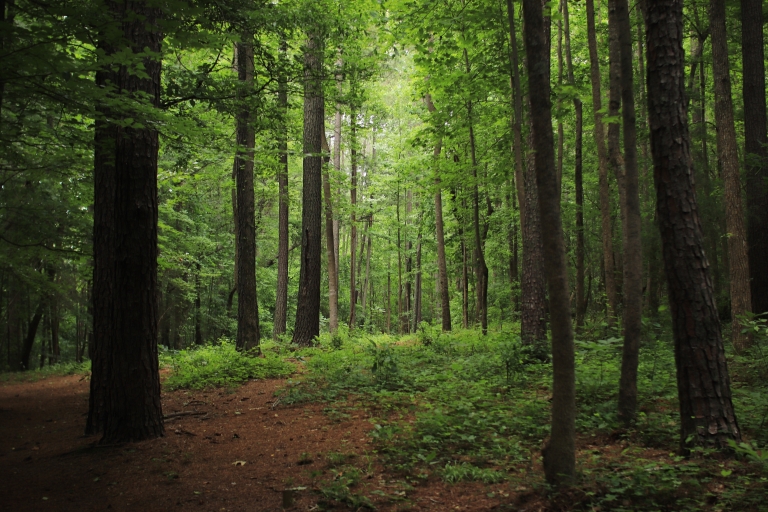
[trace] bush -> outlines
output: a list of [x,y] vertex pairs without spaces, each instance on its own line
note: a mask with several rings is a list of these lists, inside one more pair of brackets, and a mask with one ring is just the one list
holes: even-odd
[[232,387],[252,378],[260,379],[285,377],[291,375],[295,370],[294,366],[275,356],[269,356],[262,358],[238,352],[233,342],[225,341],[217,345],[209,345],[198,348],[183,350],[173,356],[171,366],[174,372],[165,382],[166,387],[170,389],[186,388],[191,389],[200,389],[212,387]]

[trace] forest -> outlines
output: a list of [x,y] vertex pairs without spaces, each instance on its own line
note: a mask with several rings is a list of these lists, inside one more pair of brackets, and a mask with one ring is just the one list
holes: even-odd
[[0,0],[0,488],[11,510],[188,510],[768,510],[768,134],[764,2],[757,0],[269,0]]

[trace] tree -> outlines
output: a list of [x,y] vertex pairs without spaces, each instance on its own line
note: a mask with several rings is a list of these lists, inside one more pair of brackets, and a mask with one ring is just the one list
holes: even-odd
[[751,309],[751,296],[749,280],[749,265],[747,251],[747,243],[743,217],[739,163],[731,93],[728,47],[725,19],[725,0],[710,0],[710,23],[715,91],[715,115],[717,127],[717,150],[724,183],[730,287],[731,311],[732,326],[731,331],[731,341],[737,351],[743,350],[750,344],[750,335],[742,332],[740,319]]
[[[159,104],[161,63],[158,59],[162,37],[158,23],[162,11],[141,1],[115,2],[109,0],[106,4],[109,22],[100,33],[99,47],[103,52],[103,60],[96,76],[96,83],[108,90],[108,95],[100,106],[95,135],[94,173],[95,177],[94,208],[94,347],[87,433],[103,432],[102,443],[108,444],[146,439],[164,435],[157,350],[157,175],[158,131],[145,120]],[[137,74],[135,65],[127,65],[120,56],[126,49],[143,68],[142,74]],[[136,98],[148,97],[148,106]]]
[[729,439],[740,440],[740,433],[731,398],[730,382],[708,263],[703,248],[703,239],[694,186],[685,100],[685,83],[682,23],[683,19],[682,0],[647,0],[645,12],[649,117],[656,192],[656,204],[672,318],[681,424],[680,445],[685,453],[695,446],[727,448]]
[[741,0],[743,80],[742,85],[744,108],[745,161],[747,182],[747,233],[752,312],[756,314],[768,312],[768,137],[766,133],[767,118],[766,111],[763,19],[763,4],[758,0]]
[[532,131],[535,154],[536,182],[539,194],[538,207],[543,225],[549,226],[542,234],[544,263],[550,302],[552,336],[553,386],[551,432],[549,441],[543,450],[545,473],[548,483],[559,486],[571,484],[575,477],[575,376],[573,332],[571,322],[568,276],[560,206],[560,198],[555,167],[551,109],[547,62],[543,12],[540,0],[523,0],[524,30],[531,103]]
[[308,34],[304,50],[304,105],[302,229],[301,264],[295,328],[293,338],[293,343],[306,346],[310,345],[319,332],[321,261],[322,175],[321,143],[324,118],[324,101],[322,87],[323,46],[320,34],[315,29]]
[[[278,90],[278,103],[280,108],[281,120],[278,137],[279,167],[277,174],[278,184],[278,224],[278,265],[273,334],[276,338],[285,333],[287,321],[288,282],[289,234],[288,159],[288,145],[287,141],[288,133],[288,96],[287,85],[285,76],[280,76]],[[280,56],[284,65],[287,43],[283,39],[280,44]]]
[[254,157],[255,135],[251,110],[247,103],[254,86],[253,34],[245,28],[242,35],[242,41],[236,45],[238,78],[240,84],[239,95],[240,103],[236,117],[236,153],[234,161],[234,172],[236,184],[235,224],[236,228],[236,277],[238,300],[236,347],[241,351],[247,351],[259,347],[260,333],[256,287],[256,241],[254,182]]

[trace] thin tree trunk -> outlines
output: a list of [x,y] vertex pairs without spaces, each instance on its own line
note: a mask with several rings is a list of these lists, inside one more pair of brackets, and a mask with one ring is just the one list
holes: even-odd
[[756,314],[768,312],[768,137],[766,133],[767,116],[766,111],[763,18],[763,3],[759,0],[741,0],[743,79],[745,158],[747,185],[747,207],[748,221],[747,230],[752,312]]
[[196,293],[195,300],[195,345],[203,345],[202,326],[201,295],[200,284],[200,265],[198,262],[195,275],[195,289]]
[[[435,190],[434,198],[435,206],[435,214],[436,236],[438,260],[438,286],[440,291],[441,305],[441,318],[442,330],[447,332],[451,330],[450,294],[448,284],[447,267],[445,249],[445,242],[442,203],[442,198],[439,165],[439,159],[441,151],[442,141],[439,138],[434,147],[433,155]],[[430,113],[434,113],[436,109],[429,94],[425,94],[425,102]]]
[[[288,147],[287,143],[288,131],[287,121],[288,109],[287,81],[284,74],[280,74],[278,86],[278,102],[281,116],[278,135],[278,141],[279,161],[277,174],[278,188],[278,259],[276,299],[274,315],[273,336],[276,340],[280,335],[285,334],[287,325],[288,281],[289,261],[289,208],[288,185]],[[286,59],[287,43],[283,40],[280,44],[280,54],[281,62],[285,63]]]
[[295,344],[305,346],[310,345],[319,334],[321,261],[322,175],[321,145],[324,119],[324,102],[322,86],[323,58],[322,42],[317,32],[309,32],[304,53],[304,73],[305,85],[303,149],[302,235],[301,264],[297,302],[296,321],[293,338]]
[[548,483],[555,486],[568,486],[575,480],[575,376],[573,332],[571,321],[567,265],[554,157],[550,89],[547,69],[542,65],[547,61],[544,19],[540,0],[523,0],[523,9],[531,107],[532,129],[538,199],[541,223],[548,228],[542,232],[544,260],[550,303],[552,338],[553,383],[551,429],[550,439],[543,450],[545,474]]
[[[370,270],[372,246],[371,238],[372,220],[372,214],[369,214],[368,218],[367,229],[368,232],[366,244],[366,260],[365,275],[363,283],[363,288],[361,304],[362,309],[365,313],[367,303],[371,300],[368,295],[368,287],[370,280]],[[369,315],[366,315],[366,321],[370,324],[372,320]]]
[[419,225],[418,229],[416,255],[416,270],[415,279],[414,302],[414,311],[413,332],[417,331],[422,321],[422,270],[421,266],[422,250],[422,232],[421,228],[422,222],[422,216],[420,212],[418,221]]
[[[585,268],[584,260],[585,256],[584,224],[583,207],[583,181],[582,177],[583,165],[582,157],[583,149],[583,107],[580,98],[575,97],[573,101],[575,113],[575,158],[574,171],[576,214],[576,326],[577,330],[583,326],[586,312],[586,303],[584,286]],[[566,63],[569,86],[575,86],[575,81],[571,48],[571,36],[568,4],[567,0],[563,0],[562,4],[565,39]]]
[[331,333],[335,333],[338,328],[338,275],[336,263],[334,232],[334,218],[332,208],[330,176],[329,178],[328,166],[330,159],[330,150],[323,129],[322,134],[322,147],[324,155],[324,163],[322,175],[323,179],[323,189],[325,212],[325,230],[326,238],[327,270],[329,282],[329,329]]
[[741,318],[751,310],[751,298],[746,233],[743,216],[740,174],[731,92],[728,47],[725,19],[725,0],[710,0],[710,25],[712,45],[713,69],[718,157],[721,163],[723,176],[727,233],[731,304],[731,342],[738,352],[750,346],[751,338],[748,334],[742,333]]
[[[337,100],[334,121],[334,149],[333,160],[334,168],[338,174],[341,172],[342,122],[342,102]],[[339,233],[340,225],[340,221],[338,217],[333,220],[334,244],[334,253],[336,257],[336,275],[337,281],[336,288],[339,289],[338,278],[340,263],[340,237]],[[339,71],[336,76],[337,86],[337,92],[341,98],[343,90],[343,76],[341,72],[343,61],[341,54],[341,50],[339,50],[339,56],[336,64]]]
[[590,58],[593,112],[594,116],[594,133],[598,156],[600,205],[602,236],[602,247],[606,294],[608,305],[608,326],[614,325],[617,314],[617,291],[615,282],[611,220],[610,195],[608,176],[608,156],[605,144],[605,135],[601,110],[601,81],[597,48],[594,5],[593,0],[586,0],[588,43]]
[[45,309],[46,303],[42,300],[38,305],[33,316],[28,322],[26,335],[24,338],[19,365],[21,370],[25,371],[30,369],[30,362],[31,354],[39,324],[43,316]]
[[740,440],[740,433],[731,398],[730,382],[715,300],[706,257],[703,250],[703,238],[694,188],[685,100],[682,0],[647,0],[646,15],[647,80],[651,141],[657,199],[657,208],[672,317],[681,425],[680,446],[686,453],[694,446],[728,449],[728,439]]
[[401,331],[407,334],[410,330],[412,303],[412,267],[413,269],[412,243],[408,227],[411,223],[412,201],[412,190],[406,188],[405,221],[405,280],[405,287],[404,306],[401,319]]
[[[357,296],[356,285],[356,270],[355,266],[356,262],[357,238],[356,210],[357,206],[357,154],[356,147],[357,143],[356,130],[356,111],[353,109],[351,113],[351,124],[350,145],[351,185],[350,189],[351,211],[350,238],[350,309],[349,328],[354,329],[356,322],[356,300]],[[398,252],[399,250],[399,223],[398,225]]]
[[632,34],[627,0],[612,0],[616,5],[616,21],[619,34],[620,51],[621,85],[624,155],[624,184],[625,216],[623,230],[624,253],[623,262],[623,296],[624,300],[623,317],[624,337],[618,405],[619,418],[628,426],[635,421],[637,405],[637,374],[642,312],[642,256],[641,233],[642,222],[639,195],[639,178],[637,164],[635,107],[634,102],[634,83],[632,55]]
[[236,243],[238,248],[236,264],[238,304],[236,346],[239,351],[259,350],[260,331],[256,287],[256,267],[254,173],[253,151],[255,144],[255,133],[252,125],[254,117],[247,103],[254,82],[253,37],[252,33],[243,33],[241,42],[237,44],[237,57],[238,79],[240,83],[239,99],[242,103],[238,108],[236,119],[236,144],[237,152],[234,163],[234,171],[236,178],[237,220]]

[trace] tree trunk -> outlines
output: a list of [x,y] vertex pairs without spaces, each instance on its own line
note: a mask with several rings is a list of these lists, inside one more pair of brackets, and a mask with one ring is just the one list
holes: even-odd
[[[586,312],[586,303],[584,286],[585,270],[585,250],[583,204],[583,181],[582,177],[583,163],[582,157],[583,149],[583,107],[580,98],[575,97],[573,101],[575,113],[575,159],[574,170],[576,217],[576,326],[577,330],[583,326]],[[575,81],[571,48],[571,38],[568,2],[564,0],[562,2],[565,39],[566,61],[568,80],[570,86],[575,86]]]
[[405,221],[405,288],[404,305],[401,320],[401,331],[407,334],[410,330],[412,303],[412,269],[413,265],[412,248],[412,244],[408,227],[411,223],[412,201],[412,191],[406,188]]
[[694,446],[728,449],[728,439],[740,440],[740,434],[731,399],[730,382],[719,321],[706,257],[703,250],[703,240],[694,187],[685,101],[682,0],[647,0],[646,25],[647,73],[650,131],[657,201],[657,209],[672,318],[681,424],[680,437],[681,448],[686,453]]
[[747,185],[747,212],[748,216],[747,233],[752,306],[752,312],[756,314],[768,312],[768,138],[766,132],[767,117],[766,112],[763,21],[762,1],[758,0],[741,0],[744,116],[745,158]]
[[[441,152],[442,140],[439,138],[434,147],[433,154],[435,190],[434,198],[435,206],[435,214],[436,236],[438,260],[438,285],[440,293],[441,307],[441,318],[442,330],[447,332],[451,330],[450,292],[449,293],[445,247],[444,224],[443,219],[441,185],[439,166],[439,159]],[[430,113],[434,113],[436,109],[429,94],[425,94],[425,102]]]
[[310,346],[319,333],[321,262],[322,174],[321,143],[324,119],[324,103],[322,87],[323,54],[322,45],[319,34],[314,32],[308,35],[304,52],[304,75],[305,83],[303,152],[302,237],[301,264],[296,317],[293,342],[302,346]]
[[367,302],[371,300],[368,294],[368,287],[370,280],[370,269],[372,245],[371,241],[372,215],[369,213],[367,226],[366,259],[365,276],[363,282],[361,307],[366,317],[366,323],[371,324],[371,319],[369,315],[365,314]]
[[200,282],[200,265],[198,262],[195,275],[195,289],[196,293],[195,300],[195,344],[199,346],[203,344],[202,327],[201,295]]
[[741,318],[751,310],[751,295],[749,277],[749,267],[742,204],[740,173],[731,92],[728,47],[725,20],[725,0],[710,0],[710,24],[712,47],[714,88],[715,94],[715,113],[717,129],[717,149],[723,176],[728,248],[731,304],[731,341],[736,351],[741,351],[749,346],[751,339],[749,335],[741,332]]
[[575,477],[575,386],[574,345],[570,309],[570,294],[568,288],[568,274],[554,156],[550,94],[550,86],[548,77],[544,19],[540,0],[523,0],[523,8],[531,109],[533,145],[535,156],[536,183],[538,191],[538,206],[542,225],[548,227],[542,233],[544,263],[550,302],[552,337],[553,382],[551,430],[550,438],[543,450],[545,473],[548,484],[556,486],[566,486],[571,484]]
[[[135,441],[162,436],[164,432],[157,351],[157,178],[158,133],[155,126],[119,128],[109,120],[121,120],[138,116],[130,107],[119,109],[98,105],[103,116],[96,124],[94,166],[95,171],[94,202],[94,345],[87,434],[103,431],[102,444]],[[122,94],[148,98],[150,107],[159,106],[161,62],[152,56],[160,54],[162,37],[158,23],[162,10],[138,1],[111,2],[106,3],[110,17],[134,56],[141,53],[142,75],[131,74],[133,67],[124,65],[105,67],[97,71],[96,83],[102,85],[113,84]],[[124,51],[125,47],[104,36],[97,45],[108,56]]]
[[588,42],[590,58],[590,62],[595,141],[597,148],[599,172],[599,187],[602,239],[603,264],[604,268],[606,296],[608,304],[608,321],[609,327],[613,325],[617,316],[617,292],[614,273],[613,246],[612,240],[610,194],[608,178],[608,156],[605,144],[605,134],[602,119],[601,81],[597,48],[594,5],[593,0],[586,0]]
[[[357,153],[356,148],[357,144],[356,129],[356,111],[353,109],[351,113],[350,154],[351,178],[350,196],[351,204],[350,243],[350,311],[349,326],[350,330],[354,329],[356,322],[356,301],[357,297],[356,284],[356,274],[357,234],[356,214],[357,202]],[[399,222],[398,224],[398,252],[399,250]]]
[[627,0],[612,0],[616,6],[616,21],[619,34],[621,78],[621,88],[624,152],[624,188],[625,216],[623,230],[624,253],[623,262],[623,296],[624,300],[623,317],[624,337],[618,405],[619,418],[628,426],[635,421],[637,404],[637,374],[642,312],[642,257],[641,234],[642,221],[640,208],[636,142],[636,124],[634,98],[634,74],[632,58],[632,34]]
[[414,311],[413,332],[417,331],[422,321],[422,269],[421,265],[422,251],[422,231],[421,233],[422,216],[420,211],[418,222],[419,224],[418,229],[416,253],[416,270],[415,279],[414,302]]
[[332,205],[330,179],[328,169],[330,158],[330,150],[323,129],[322,134],[322,147],[324,155],[324,163],[322,175],[323,179],[323,191],[325,211],[325,223],[327,266],[327,270],[329,282],[329,329],[331,333],[335,333],[338,328],[338,274],[336,265],[336,261],[334,237],[334,221]]
[[242,33],[242,41],[237,44],[237,64],[239,87],[238,99],[242,102],[238,107],[236,118],[236,154],[234,162],[234,173],[236,177],[237,222],[236,243],[238,248],[236,264],[238,304],[236,346],[239,351],[258,350],[260,337],[258,306],[256,290],[256,268],[254,174],[253,149],[255,145],[255,136],[251,108],[248,104],[254,81],[254,71],[252,33]]
[[38,305],[33,316],[28,322],[26,335],[23,342],[20,360],[20,369],[25,371],[30,369],[30,363],[31,353],[34,343],[38,327],[43,315],[46,305],[44,301],[41,301]]
[[[288,148],[287,144],[288,130],[287,122],[288,108],[287,81],[284,75],[279,78],[278,91],[278,100],[281,116],[278,137],[279,164],[277,173],[278,189],[278,259],[276,301],[274,315],[273,335],[275,339],[286,332],[287,317],[289,255],[289,207],[288,184]],[[280,57],[284,63],[286,59],[287,45],[285,41],[280,42]]]

